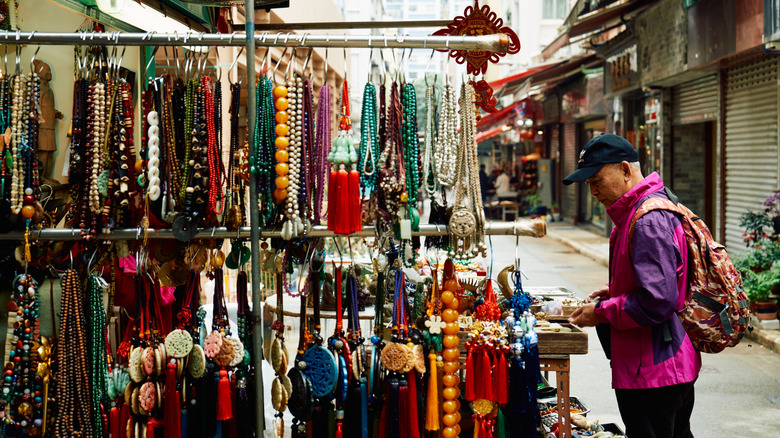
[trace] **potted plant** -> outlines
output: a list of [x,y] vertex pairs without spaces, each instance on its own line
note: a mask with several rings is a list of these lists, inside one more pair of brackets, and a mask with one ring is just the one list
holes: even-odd
[[529,207],[528,211],[529,215],[542,214],[546,214],[546,209],[542,212],[542,202],[541,197],[537,194],[532,194],[531,195],[527,195],[524,199],[526,203],[527,203]]
[[773,224],[766,212],[762,213],[749,210],[740,215],[739,225],[744,228],[743,239],[747,247],[751,247],[768,238],[770,236],[764,232],[764,228],[773,226]]
[[560,216],[559,207],[557,203],[553,202],[551,205],[553,222],[554,221],[556,222],[560,221]]
[[776,235],[780,234],[780,190],[776,190],[775,192],[764,200],[762,204],[766,207],[765,211],[767,216],[770,218],[773,224],[774,234]]
[[774,263],[772,268],[757,273],[750,269],[746,270],[742,273],[743,287],[750,301],[751,310],[759,320],[769,320],[777,317],[777,298],[771,295],[775,287],[780,284],[780,263]]

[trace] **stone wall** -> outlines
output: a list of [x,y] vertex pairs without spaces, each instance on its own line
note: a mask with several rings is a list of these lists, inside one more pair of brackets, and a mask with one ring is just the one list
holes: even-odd
[[687,65],[687,17],[683,0],[662,0],[637,17],[635,27],[637,46],[637,60],[642,86],[657,84],[660,81],[686,71]]

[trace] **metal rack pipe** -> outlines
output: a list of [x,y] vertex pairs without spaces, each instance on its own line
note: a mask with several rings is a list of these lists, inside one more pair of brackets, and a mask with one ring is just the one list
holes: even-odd
[[[193,240],[210,239],[229,239],[233,238],[244,239],[250,238],[254,241],[265,238],[276,238],[281,237],[281,229],[263,229],[245,226],[235,231],[230,231],[224,227],[204,228],[199,229]],[[542,237],[546,235],[546,223],[540,219],[533,220],[522,219],[512,222],[488,222],[485,231],[486,235],[514,235],[536,237]],[[38,230],[32,229],[29,233],[29,240],[56,241],[69,241],[82,240],[79,229],[62,229],[48,228]],[[94,238],[98,240],[144,240],[144,231],[140,228],[114,230],[109,233],[100,233]],[[420,231],[413,231],[412,236],[448,236],[448,226],[442,225],[420,224]],[[171,229],[147,229],[147,239],[175,239]],[[307,233],[307,237],[337,237],[324,226],[314,226],[312,230]],[[367,226],[361,231],[351,234],[350,237],[376,237],[375,227]],[[24,240],[23,232],[0,233],[0,240]]]
[[314,47],[379,48],[408,48],[448,50],[481,50],[505,54],[510,42],[507,34],[500,34],[477,36],[417,36],[399,35],[395,36],[314,34],[272,33],[266,32],[254,34],[254,39],[248,38],[246,33],[219,34],[199,33],[155,33],[91,32],[71,33],[0,31],[0,44],[92,45],[175,46],[244,46],[252,39],[256,47]]

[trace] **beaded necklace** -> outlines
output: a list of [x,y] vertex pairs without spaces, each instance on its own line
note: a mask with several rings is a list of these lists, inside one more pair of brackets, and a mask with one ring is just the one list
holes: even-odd
[[[203,168],[201,154],[201,134],[200,93],[193,89],[191,95],[193,104],[187,108],[192,110],[187,115],[191,129],[185,131],[191,146],[187,148],[187,162],[185,176],[187,183],[184,187],[183,211],[173,223],[174,236],[181,241],[190,241],[197,232],[198,219],[200,218],[200,207],[205,202],[202,198],[202,186],[204,173],[208,170]],[[189,84],[197,85],[194,78]]]
[[416,204],[420,179],[419,152],[419,144],[417,136],[416,99],[416,95],[414,86],[408,83],[404,85],[401,96],[404,115],[402,131],[406,178],[406,190],[411,211],[416,209]]
[[26,146],[28,132],[29,122],[26,122],[25,111],[26,94],[27,90],[26,86],[26,76],[22,74],[14,76],[13,87],[13,110],[11,115],[12,131],[12,154],[13,158],[12,171],[11,198],[11,211],[15,214],[19,214],[23,205],[24,179],[24,163],[22,154]]
[[[276,127],[275,122],[280,119],[286,123],[286,107],[280,102],[280,107],[284,107],[284,110],[277,110],[275,105],[281,94],[274,96],[274,92],[281,93],[281,89],[277,91],[268,77],[262,77],[257,90],[258,117],[256,121],[255,150],[255,156],[250,158],[250,171],[255,172],[259,175],[258,181],[258,192],[261,196],[261,202],[259,206],[262,212],[260,223],[264,226],[271,226],[277,213],[276,205],[281,201],[277,201],[277,194],[273,181],[271,168],[274,162],[283,162],[278,158],[287,159],[286,150],[287,145],[283,139],[277,142]],[[281,149],[285,149],[277,158],[276,153]],[[276,112],[283,112],[277,117]]]
[[[208,161],[209,177],[208,181],[209,185],[208,192],[208,214],[221,214],[224,207],[222,188],[223,184],[222,177],[222,163],[220,149],[218,141],[218,132],[215,107],[217,103],[212,88],[210,76],[204,76],[202,80],[202,85],[205,97],[205,114],[207,127],[208,141],[207,149],[206,153]],[[220,205],[217,207],[218,201]]]
[[423,179],[423,186],[429,198],[433,200],[439,187],[437,175],[437,167],[434,156],[435,132],[435,117],[436,109],[434,100],[435,86],[433,85],[426,87],[425,103],[426,107],[425,137],[424,150],[423,169],[422,173]]
[[38,373],[38,363],[41,359],[36,351],[37,345],[40,341],[39,320],[40,296],[37,283],[31,275],[21,274],[13,280],[11,299],[9,303],[9,317],[13,322],[13,333],[9,333],[8,361],[6,365],[0,395],[0,407],[7,413],[4,422],[4,432],[9,435],[20,436],[23,431],[31,436],[42,429],[43,382]]
[[457,155],[458,135],[458,124],[457,101],[454,89],[449,80],[445,80],[442,90],[440,109],[440,114],[438,132],[436,137],[434,157],[437,164],[438,176],[439,184],[452,187],[455,183],[455,171]]
[[10,175],[10,170],[8,166],[7,160],[12,157],[10,149],[12,137],[11,123],[12,105],[12,77],[3,74],[0,78],[0,132],[3,136],[2,145],[2,151],[0,167],[0,196],[6,200],[6,189],[10,187],[11,182],[7,180]]
[[91,149],[91,158],[89,180],[89,191],[88,195],[90,211],[94,214],[101,214],[103,207],[100,200],[100,195],[98,189],[98,180],[101,173],[103,143],[105,137],[106,107],[105,84],[97,82],[93,85],[91,98],[92,100],[91,115],[93,126],[90,142],[92,146]]
[[92,437],[94,432],[90,414],[92,405],[89,387],[87,351],[83,303],[81,291],[81,283],[78,273],[71,269],[66,272],[62,279],[62,307],[59,332],[59,341],[56,353],[58,368],[56,387],[57,406],[54,414],[57,420],[54,424],[54,437],[61,438],[76,436]]
[[227,197],[230,206],[224,220],[225,226],[232,231],[237,230],[243,222],[242,204],[244,200],[244,186],[242,176],[243,173],[241,163],[242,153],[239,149],[238,144],[238,138],[240,102],[240,84],[230,84],[231,94],[229,110],[230,114],[230,159],[228,169],[230,188]]
[[372,83],[368,82],[364,88],[363,103],[361,114],[361,132],[360,151],[359,155],[360,159],[361,184],[366,191],[373,190],[376,179],[376,163],[379,153],[379,140],[377,134],[377,115],[376,88]]
[[147,148],[146,152],[147,162],[147,195],[149,201],[154,202],[158,200],[161,194],[160,161],[160,146],[161,134],[159,113],[156,106],[156,94],[150,89],[146,91],[150,97],[149,101],[150,109],[146,116],[147,128],[146,134]]
[[[190,181],[190,174],[192,165],[188,164],[191,162],[193,135],[192,135],[195,118],[195,90],[197,86],[197,80],[191,79],[187,82],[186,93],[184,100],[184,111],[185,111],[183,128],[184,136],[184,146],[185,154],[184,163],[183,182],[188,182]],[[184,183],[180,195],[180,199],[185,199],[187,191]]]
[[[303,231],[298,200],[299,190],[299,181],[301,165],[301,135],[302,131],[301,112],[301,99],[299,87],[301,83],[301,78],[292,78],[287,81],[287,97],[289,118],[286,125],[280,124],[276,125],[277,135],[287,135],[289,140],[286,150],[288,155],[287,176],[277,176],[275,183],[278,191],[285,191],[284,202],[284,211],[286,219],[282,229],[282,237],[287,241]],[[288,127],[282,133],[279,129],[284,126]]]
[[92,417],[94,430],[98,432],[98,436],[102,436],[103,422],[101,416],[101,402],[106,395],[106,382],[108,366],[106,351],[106,337],[104,333],[106,322],[106,313],[103,307],[103,285],[107,286],[104,280],[93,274],[88,277],[87,283],[88,307],[89,313],[87,321],[89,340],[88,350],[91,373],[90,386],[92,393]]
[[116,194],[119,199],[120,206],[126,208],[129,206],[131,193],[134,192],[134,178],[133,173],[134,167],[130,164],[135,157],[133,141],[133,109],[129,84],[122,80],[119,85],[117,103],[117,119],[119,126],[119,159],[117,163],[118,167],[119,182]]
[[309,79],[305,79],[303,85],[303,101],[302,106],[303,116],[303,133],[302,138],[303,142],[302,153],[302,175],[300,183],[300,202],[302,210],[302,217],[306,217],[306,227],[310,226],[314,221],[312,202],[314,187],[313,171],[315,150],[314,141],[313,95]]
[[167,172],[164,175],[165,180],[163,197],[164,196],[163,220],[168,221],[173,216],[176,204],[175,200],[178,194],[181,190],[181,170],[178,159],[176,142],[177,140],[175,122],[176,117],[173,103],[174,91],[171,76],[167,75],[163,77],[163,97],[162,133],[161,137],[164,160]]
[[380,172],[377,182],[380,190],[379,206],[383,214],[380,215],[380,222],[385,229],[390,228],[396,221],[396,214],[400,212],[406,180],[404,175],[403,162],[401,161],[403,140],[401,132],[401,125],[403,116],[399,98],[397,84],[393,83],[391,88],[390,103],[388,110],[385,129],[379,132],[385,134],[385,146],[380,157],[379,164],[384,167]]
[[314,167],[316,175],[315,185],[314,217],[314,221],[317,225],[323,220],[327,220],[328,216],[327,211],[323,211],[323,205],[325,190],[325,179],[328,172],[328,163],[327,158],[330,153],[331,147],[331,132],[332,106],[330,85],[326,82],[319,90],[318,105],[316,117],[316,131],[314,148],[316,152],[314,159]]
[[274,142],[276,149],[275,157],[277,162],[275,169],[276,175],[275,184],[274,198],[277,204],[281,204],[286,200],[288,193],[289,180],[287,176],[289,172],[289,166],[290,156],[288,148],[291,145],[289,123],[295,121],[288,110],[290,105],[288,97],[292,97],[288,87],[284,85],[274,86],[273,94],[275,113],[275,126],[274,131],[276,135]]

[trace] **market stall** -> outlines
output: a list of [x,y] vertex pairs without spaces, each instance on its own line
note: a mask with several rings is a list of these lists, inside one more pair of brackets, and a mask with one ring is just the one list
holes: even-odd
[[[46,210],[48,192],[41,180],[38,157],[42,86],[38,68],[24,69],[18,49],[15,72],[0,79],[0,129],[3,133],[2,192],[3,240],[12,241],[2,275],[13,279],[5,353],[7,363],[0,402],[5,433],[12,436],[210,437],[215,436],[291,436],[381,437],[458,436],[468,430],[481,436],[535,436],[541,421],[535,395],[541,368],[556,365],[561,437],[570,437],[567,356],[583,352],[564,346],[588,344],[580,330],[536,332],[544,315],[530,311],[535,298],[523,291],[517,268],[510,289],[498,296],[472,259],[487,253],[486,234],[545,236],[544,220],[491,224],[484,219],[476,166],[476,122],[478,101],[472,80],[456,85],[444,79],[440,99],[435,99],[433,86],[426,90],[427,120],[417,121],[415,87],[389,77],[365,84],[361,131],[352,132],[348,82],[335,91],[310,62],[311,47],[395,48],[506,53],[514,43],[507,35],[399,37],[255,33],[250,19],[246,34],[78,33],[0,32],[7,51],[22,44],[74,46],[73,105],[70,114],[67,201],[58,211]],[[181,71],[149,72],[141,90],[122,70],[124,46],[193,46],[246,46],[247,54],[266,46],[260,76],[250,67],[245,82],[231,83],[223,97],[221,78],[206,71],[207,55],[189,51]],[[245,143],[237,132],[242,86],[247,92],[248,139]],[[419,223],[423,192],[431,202],[429,224]],[[319,73],[324,79],[315,97],[311,78]],[[443,186],[454,189],[448,205]],[[417,140],[418,127],[425,135],[424,146]],[[269,47],[283,48],[275,60]],[[297,323],[295,337],[287,328]]]

